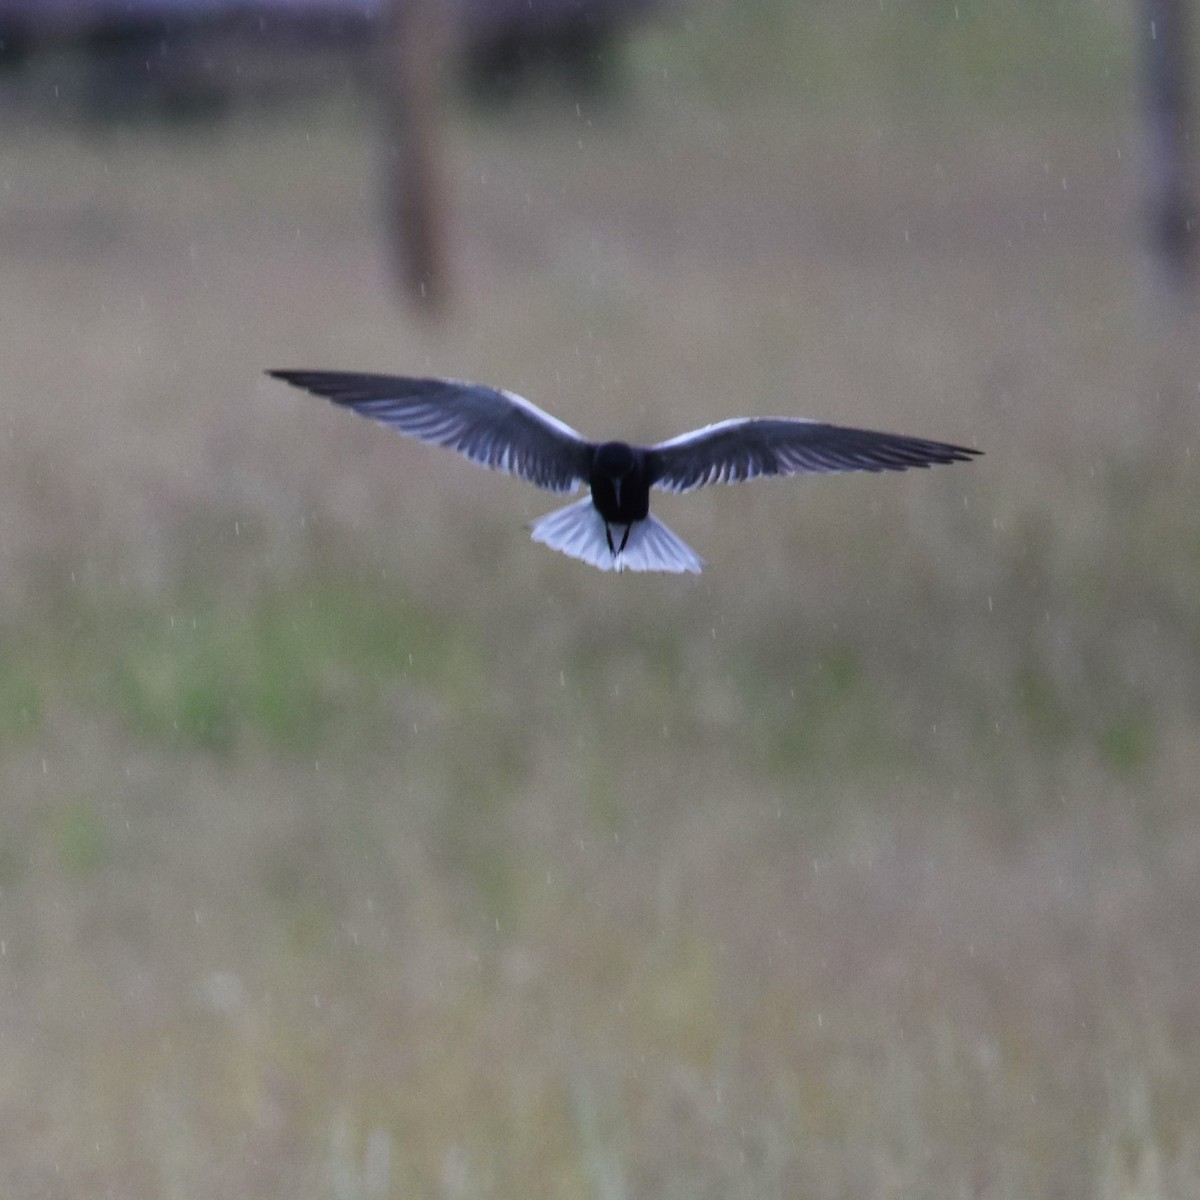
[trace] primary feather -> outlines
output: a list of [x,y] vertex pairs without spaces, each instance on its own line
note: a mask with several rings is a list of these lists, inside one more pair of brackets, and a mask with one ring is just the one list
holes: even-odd
[[742,418],[723,421],[649,447],[649,470],[654,487],[679,492],[718,482],[731,483],[767,476],[830,472],[901,470],[970,459],[978,451],[934,441],[840,426],[804,419],[770,418]]
[[519,477],[543,489],[558,493],[571,493],[587,478],[591,446],[578,432],[512,392],[452,380],[400,377],[370,374],[275,369],[267,373],[425,442],[451,448],[478,464]]

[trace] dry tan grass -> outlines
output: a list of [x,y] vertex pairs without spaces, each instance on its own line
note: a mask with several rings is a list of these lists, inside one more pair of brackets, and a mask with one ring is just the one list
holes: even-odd
[[[54,126],[5,133],[0,456],[0,790],[0,1178],[13,1196],[187,1196],[1187,1198],[1200,1182],[1198,709],[1200,697],[1200,500],[1195,461],[1197,353],[1147,318],[1138,289],[1127,131],[1117,107],[927,106],[780,78],[739,98],[699,79],[712,48],[663,36],[638,50],[636,103],[607,115],[536,111],[456,127],[461,305],[445,329],[426,330],[393,304],[375,223],[371,142],[354,114],[323,109],[190,142],[152,131],[95,142]],[[447,372],[520,389],[587,431],[663,436],[730,412],[809,414],[975,443],[989,452],[977,465],[909,477],[763,485],[661,503],[665,518],[710,561],[701,581],[601,577],[530,544],[520,524],[546,508],[538,495],[377,431],[260,378],[273,364]]]

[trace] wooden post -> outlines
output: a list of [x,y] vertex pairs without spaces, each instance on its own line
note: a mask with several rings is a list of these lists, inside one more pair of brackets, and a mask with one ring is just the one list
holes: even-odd
[[388,0],[381,78],[383,136],[387,219],[392,250],[401,289],[422,310],[435,316],[445,310],[451,290],[449,255],[449,190],[443,143],[443,103],[447,21],[445,0]]
[[1145,176],[1144,204],[1154,270],[1163,289],[1178,300],[1190,294],[1195,283],[1196,249],[1200,234],[1194,184],[1191,94],[1189,0],[1140,0],[1144,108]]

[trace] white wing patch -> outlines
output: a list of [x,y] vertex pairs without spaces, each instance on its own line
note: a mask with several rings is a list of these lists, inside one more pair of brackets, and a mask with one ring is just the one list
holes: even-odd
[[657,451],[686,446],[697,442],[721,430],[726,430],[752,422],[777,420],[799,425],[817,424],[816,420],[805,418],[739,418],[727,419],[690,431],[654,445],[650,448]]
[[[517,407],[523,409],[546,425],[554,429],[564,436],[580,442],[586,442],[584,436],[567,424],[543,410],[522,396],[503,389],[497,389],[502,395]],[[478,385],[463,384],[464,388]]]

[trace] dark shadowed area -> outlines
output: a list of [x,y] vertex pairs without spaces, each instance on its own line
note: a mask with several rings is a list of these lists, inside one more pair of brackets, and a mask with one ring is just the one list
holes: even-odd
[[[22,65],[0,145],[0,1188],[11,1196],[694,1200],[702,1198],[1184,1200],[1200,1187],[1200,468],[1196,320],[1157,303],[1141,252],[1133,12],[1118,2],[713,3],[683,3],[631,32],[613,83],[584,98],[553,78],[493,109],[455,101],[444,124],[453,290],[440,322],[399,303],[385,231],[382,155],[367,92],[350,83],[184,125],[138,115],[101,123],[53,100],[77,92],[73,60]],[[729,415],[806,415],[981,447],[985,458],[928,472],[767,482],[655,500],[655,511],[708,561],[700,578],[608,576],[531,543],[525,526],[559,501],[266,379],[270,366],[454,375],[515,389],[587,434],[656,440]]]

